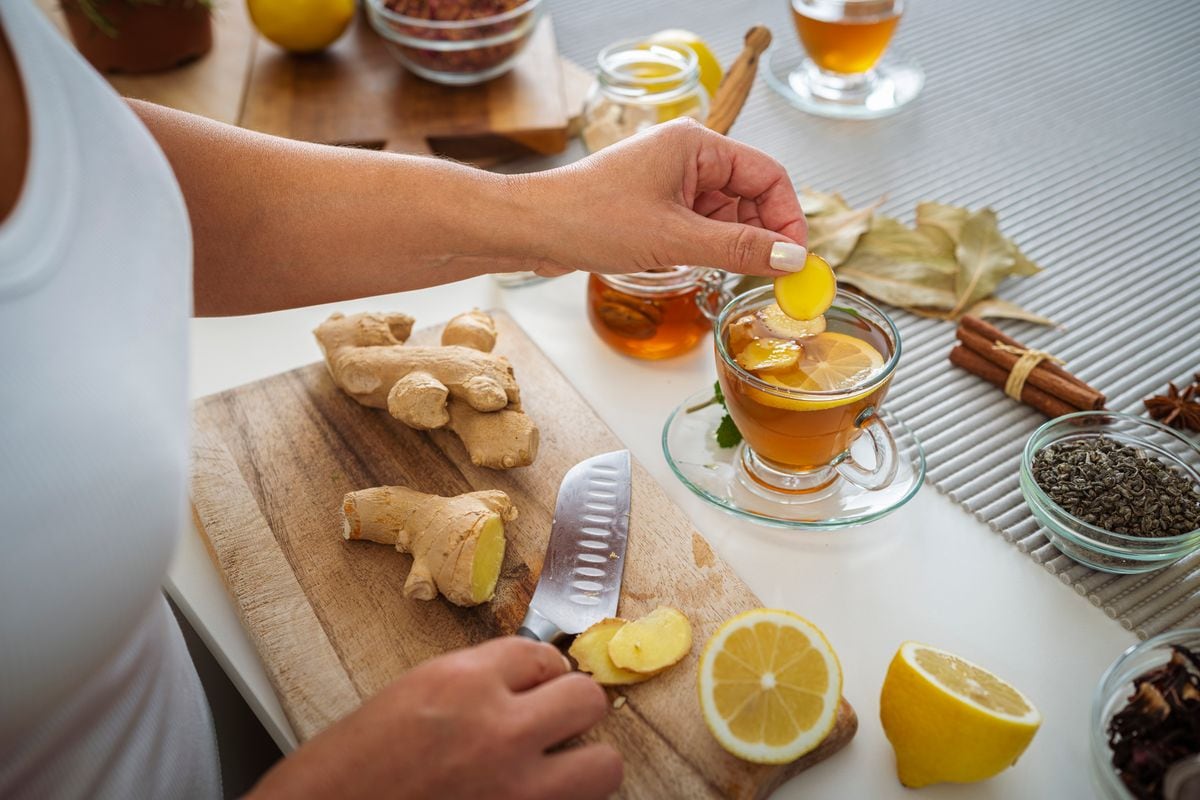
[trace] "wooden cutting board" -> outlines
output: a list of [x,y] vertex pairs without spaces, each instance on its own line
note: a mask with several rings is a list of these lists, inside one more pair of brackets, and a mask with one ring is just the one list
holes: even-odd
[[[533,467],[503,472],[475,468],[452,433],[412,431],[381,411],[360,406],[335,387],[321,362],[202,399],[195,404],[192,499],[195,516],[297,736],[305,741],[416,664],[446,651],[514,632],[522,620],[540,572],[559,484],[568,467],[587,457],[624,446],[511,318],[497,311],[498,351],[514,364],[525,408],[540,425],[542,448]],[[619,688],[627,700],[588,737],[610,742],[624,754],[626,767],[622,797],[760,798],[792,776],[843,748],[858,726],[853,710],[843,700],[833,732],[815,752],[787,766],[757,766],[728,755],[709,734],[700,712],[694,680],[701,646],[725,619],[762,604],[713,550],[639,463],[634,463],[630,533],[620,606],[621,615],[634,618],[662,604],[680,607],[693,622],[696,646],[683,662],[645,684]],[[520,518],[506,526],[509,544],[495,601],[473,609],[461,609],[442,601],[407,601],[400,596],[410,559],[385,545],[342,540],[340,510],[345,492],[383,484],[402,484],[445,495],[487,488],[506,490],[519,509]],[[412,342],[436,342],[437,329],[417,333]]]

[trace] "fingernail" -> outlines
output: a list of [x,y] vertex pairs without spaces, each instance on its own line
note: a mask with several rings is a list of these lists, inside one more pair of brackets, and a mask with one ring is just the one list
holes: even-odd
[[807,249],[801,245],[785,242],[777,242],[772,247],[770,258],[770,266],[777,270],[792,272],[800,271],[804,266],[807,256]]
[[569,659],[565,655],[561,655],[567,672],[570,672],[574,669]]

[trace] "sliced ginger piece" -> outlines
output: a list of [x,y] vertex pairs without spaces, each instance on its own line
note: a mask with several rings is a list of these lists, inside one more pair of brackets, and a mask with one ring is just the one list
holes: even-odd
[[826,321],[824,315],[819,315],[809,320],[798,320],[787,315],[778,304],[771,304],[757,310],[754,315],[755,324],[754,329],[757,338],[802,339],[818,335],[825,331]]
[[764,338],[751,341],[737,354],[736,360],[745,370],[766,372],[787,370],[794,367],[802,354],[802,349],[800,345],[789,339]]
[[649,676],[657,673],[681,661],[692,648],[692,632],[690,622],[684,614],[677,609],[666,607],[658,607],[648,615],[623,626],[615,632],[608,644],[608,655],[618,668]]
[[816,254],[808,253],[804,267],[801,270],[776,278],[774,282],[774,292],[776,301],[785,314],[796,320],[813,320],[822,315],[830,308],[836,295],[837,283],[833,270],[825,260]]
[[593,625],[577,636],[567,652],[576,661],[580,671],[590,673],[597,682],[603,685],[625,685],[638,683],[647,680],[652,676],[617,667],[611,660],[608,650],[610,641],[617,632],[628,624],[626,620],[617,618],[607,618]]
[[751,314],[745,314],[727,327],[729,352],[737,354],[754,340],[761,337],[756,333],[755,317]]

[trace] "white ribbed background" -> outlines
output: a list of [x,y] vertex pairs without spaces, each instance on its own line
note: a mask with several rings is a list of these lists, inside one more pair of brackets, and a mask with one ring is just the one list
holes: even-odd
[[[1193,0],[1054,2],[1029,0],[911,0],[893,48],[918,60],[927,72],[926,88],[913,105],[890,119],[839,123],[794,111],[760,79],[731,135],[769,152],[787,166],[797,185],[841,192],[855,205],[887,196],[882,211],[911,223],[915,203],[925,199],[997,210],[1002,227],[1046,272],[1002,287],[1000,295],[1057,320],[1065,329],[1051,330],[1020,323],[1000,323],[1011,336],[1067,359],[1068,368],[1109,395],[1111,409],[1142,414],[1141,399],[1200,370],[1200,33],[1200,5]],[[930,482],[1141,637],[1183,625],[1200,625],[1200,552],[1150,576],[1113,576],[1078,565],[1051,546],[1023,503],[1017,482],[1020,449],[1043,417],[1003,397],[999,390],[948,365],[954,326],[896,311],[906,353],[887,405],[917,431],[927,450]],[[688,27],[708,39],[726,65],[737,54],[745,28],[760,21],[772,29],[778,47],[797,47],[786,0],[605,0],[550,0],[562,53],[590,67],[599,49],[611,42],[668,27]]]

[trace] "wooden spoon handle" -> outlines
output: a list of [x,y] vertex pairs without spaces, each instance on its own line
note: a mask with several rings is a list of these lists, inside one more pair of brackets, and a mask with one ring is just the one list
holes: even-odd
[[771,42],[772,36],[767,26],[755,25],[745,35],[743,49],[724,78],[713,100],[706,123],[707,127],[721,134],[726,134],[732,126],[743,106],[753,85],[757,70],[759,58]]

